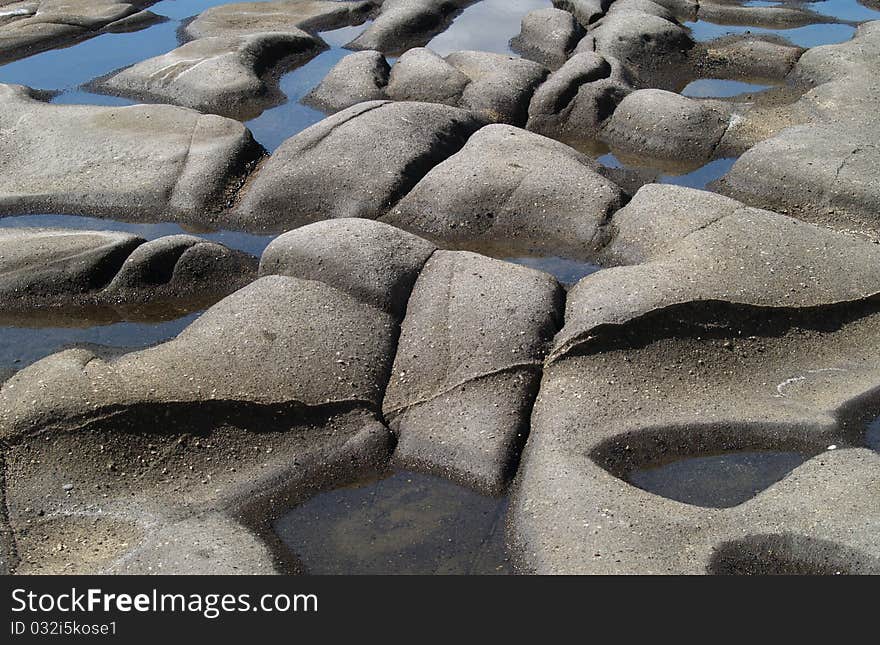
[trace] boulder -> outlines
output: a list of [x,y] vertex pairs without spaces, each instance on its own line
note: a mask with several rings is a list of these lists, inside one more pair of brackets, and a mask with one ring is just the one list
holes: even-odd
[[474,134],[462,150],[433,168],[382,220],[439,242],[444,248],[466,248],[503,256],[530,255],[560,255],[582,259],[594,257],[604,242],[604,226],[609,216],[623,204],[621,190],[598,173],[594,163],[568,146],[511,126],[491,124]]
[[48,104],[34,98],[34,92],[21,86],[0,85],[0,127],[5,135],[0,140],[0,214],[60,213],[105,217],[135,221],[173,221],[209,224],[213,213],[224,206],[232,186],[262,152],[247,129],[237,121],[213,115],[203,115],[189,109],[160,105],[139,105],[124,107]]
[[476,0],[383,0],[380,12],[366,30],[345,47],[356,50],[376,50],[386,54],[400,54],[413,47],[425,46],[433,36],[441,32],[450,24],[457,13]]
[[549,8],[530,12],[523,18],[521,32],[511,40],[511,47],[526,57],[539,63],[550,69],[557,69],[563,65],[584,34],[584,30],[572,14],[555,8]]
[[361,102],[387,99],[385,89],[389,81],[390,68],[384,56],[377,51],[363,51],[348,55],[332,68],[318,86],[309,92],[303,99],[304,103],[329,114],[340,111]]
[[465,89],[472,80],[443,58],[426,48],[413,48],[404,53],[392,67],[387,88],[388,98],[399,101],[404,100],[422,101],[457,106]]
[[227,225],[248,230],[279,231],[326,219],[341,217],[359,217],[374,219],[382,216],[434,166],[459,150],[482,122],[471,113],[451,107],[424,103],[365,102],[331,116],[283,143],[250,182],[234,212],[228,216]]
[[384,415],[399,438],[394,458],[399,465],[435,473],[461,481],[488,493],[501,493],[514,473],[517,455],[527,433],[531,404],[540,380],[540,369],[545,345],[556,329],[556,310],[561,300],[561,290],[552,276],[520,266],[464,252],[437,251],[426,264],[416,282],[403,324],[392,376],[383,405]]

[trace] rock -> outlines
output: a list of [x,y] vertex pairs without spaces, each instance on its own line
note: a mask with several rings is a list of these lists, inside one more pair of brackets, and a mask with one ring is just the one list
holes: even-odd
[[140,13],[149,20],[156,20],[156,16],[139,10],[148,2],[120,2],[116,0],[25,0],[18,2],[4,3],[0,13],[0,64],[97,35],[104,29],[113,32],[113,25]]
[[700,71],[694,73],[705,78],[723,78],[780,81],[785,79],[794,67],[804,50],[784,43],[772,37],[750,34],[746,36],[733,36],[714,40],[698,47],[693,52],[695,67]]
[[532,94],[547,75],[547,69],[533,62],[513,57],[484,52],[463,51],[451,53],[445,60],[472,80],[463,91],[458,104],[461,108],[472,110],[490,121],[506,123],[513,125],[524,125],[527,118],[528,107]]
[[667,6],[652,0],[615,0],[608,8],[606,15],[612,16],[625,13],[638,14],[648,14],[672,22],[676,22],[676,11],[671,9]]
[[590,36],[595,40],[595,51],[603,56],[616,58],[637,75],[642,86],[673,90],[680,82],[682,71],[688,70],[690,52],[694,45],[686,29],[678,24],[654,15],[638,11],[627,11],[607,16],[597,23]]
[[445,248],[462,248],[486,251],[503,256],[528,255],[560,255],[582,259],[593,258],[604,241],[603,228],[608,217],[623,204],[620,189],[600,175],[590,160],[564,144],[509,126],[492,124],[475,133],[462,150],[433,168],[383,220],[438,242]]
[[619,103],[631,90],[628,76],[616,59],[609,60],[593,52],[582,52],[574,55],[557,71],[552,74],[535,92],[529,107],[529,117],[526,128],[535,132],[577,146],[588,146],[595,143],[603,126],[611,116]]
[[798,7],[772,6],[750,7],[718,3],[706,3],[700,2],[697,15],[698,19],[721,25],[737,25],[775,29],[786,29],[821,23],[833,23],[838,21],[831,17],[821,15],[809,10]]
[[514,471],[517,452],[527,432],[531,402],[537,389],[544,346],[555,330],[555,310],[562,297],[559,286],[552,277],[537,271],[464,252],[437,251],[426,264],[414,288],[402,328],[398,351],[383,407],[384,415],[399,438],[394,460],[403,467],[421,469],[451,477],[490,493],[503,491]]
[[572,14],[558,9],[549,8],[530,12],[523,18],[521,31],[511,42],[511,47],[526,57],[539,63],[552,70],[561,67],[575,48],[585,32]]
[[5,135],[0,141],[0,214],[62,213],[141,221],[165,220],[206,224],[224,204],[231,186],[261,152],[247,129],[236,121],[172,106],[154,105],[111,107],[48,104],[35,99],[31,90],[20,86],[0,85],[0,125]]
[[616,153],[672,162],[684,160],[701,165],[712,158],[727,129],[729,116],[720,104],[692,99],[667,91],[650,89],[632,92],[623,99],[601,133],[602,138]]
[[100,91],[145,100],[165,102],[243,120],[256,117],[266,108],[283,100],[270,72],[284,58],[286,70],[303,64],[326,46],[321,40],[292,27],[288,32],[237,36],[224,36],[203,38],[189,42],[166,54],[146,60],[93,84]]
[[375,51],[364,51],[351,54],[345,57],[330,70],[321,83],[304,97],[303,102],[328,114],[337,112],[364,101],[381,100],[387,98],[385,88],[389,81],[390,67],[382,54]]
[[880,128],[864,129],[829,124],[790,127],[777,136],[757,144],[738,159],[719,187],[723,193],[751,204],[786,212],[805,219],[833,223],[850,223],[876,231],[880,228],[877,214],[880,210],[880,186],[877,181],[880,155],[875,147],[864,142],[875,140]]
[[404,53],[392,67],[387,88],[387,96],[395,101],[407,100],[431,102],[457,106],[466,87],[472,81],[469,77],[438,55],[426,48],[413,48]]
[[386,54],[400,54],[413,47],[425,46],[432,37],[445,29],[460,10],[475,0],[384,0],[381,5],[381,10],[369,27],[346,47],[355,50],[376,50]]
[[615,329],[631,320],[692,303],[725,303],[769,311],[778,308],[812,309],[862,301],[880,293],[880,250],[876,245],[771,212],[747,207],[732,199],[707,192],[667,185],[648,185],[640,189],[631,202],[614,216],[612,238],[606,249],[602,263],[631,265],[604,270],[583,280],[569,291],[565,327],[557,337],[554,356],[571,352],[583,343],[599,342],[600,331]]
[[408,50],[392,68],[386,95],[395,100],[418,100],[453,105],[472,111],[489,121],[523,125],[525,121],[530,97],[548,72],[544,67],[533,62],[514,57],[491,53],[467,51],[451,53],[444,60],[426,48]]
[[185,27],[185,34],[194,39],[221,36],[247,36],[260,33],[295,32],[302,30],[310,32],[326,31],[362,23],[368,19],[379,3],[370,0],[360,1],[338,0],[278,0],[270,2],[249,2],[225,4],[211,7],[204,11]]
[[483,124],[470,113],[450,107],[423,103],[406,103],[368,102],[356,105],[322,121],[283,143],[265,164],[246,189],[236,209],[227,220],[227,225],[253,230],[286,230],[320,220],[341,217],[359,217],[374,219],[382,216],[435,165],[459,150],[468,137]]
[[585,28],[590,25],[603,15],[608,7],[613,3],[608,0],[553,0],[553,6],[573,14],[580,24]]
[[[389,313],[402,321],[413,285],[423,265],[437,248],[428,241],[389,225],[371,220],[342,218],[311,224],[279,236],[267,247],[261,259],[260,268],[261,275],[277,274],[322,282]],[[351,272],[354,265],[358,271]]]
[[215,301],[250,282],[256,275],[256,258],[195,237],[183,235],[165,237],[150,242],[126,233],[56,229],[11,228],[0,230],[0,303],[8,315],[49,308],[65,307],[69,316],[75,308],[112,307],[120,311],[128,306],[190,301],[201,303]]
[[[564,327],[554,341],[532,417],[532,429],[517,478],[509,517],[515,557],[523,570],[542,573],[820,573],[877,571],[880,553],[871,536],[880,516],[876,497],[856,492],[876,489],[878,454],[859,447],[847,420],[855,405],[876,388],[880,371],[863,357],[880,345],[878,249],[874,245],[702,191],[657,185],[644,187],[614,218],[615,235],[609,245],[607,261],[638,264],[608,268],[585,278],[569,292]],[[789,464],[765,482],[750,475],[741,500],[698,501],[640,487],[638,473],[686,459],[741,454],[783,452]],[[733,469],[711,479],[714,492],[736,480]],[[698,473],[687,479],[688,495],[708,484]]]

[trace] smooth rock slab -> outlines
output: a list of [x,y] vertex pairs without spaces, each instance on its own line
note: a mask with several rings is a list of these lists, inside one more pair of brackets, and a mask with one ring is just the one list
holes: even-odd
[[245,190],[237,207],[227,221],[229,226],[255,230],[286,230],[324,219],[347,217],[377,218],[382,216],[434,166],[459,150],[467,138],[484,123],[471,113],[446,106],[422,103],[365,102],[354,106],[322,121],[283,143],[263,166]]
[[185,33],[193,39],[220,36],[243,36],[256,34],[304,30],[309,32],[326,31],[364,22],[377,7],[377,3],[372,1],[298,0],[279,0],[275,2],[250,2],[225,4],[211,7],[204,11],[185,27]]
[[432,37],[445,29],[460,10],[476,1],[474,0],[384,0],[381,4],[381,10],[369,27],[345,47],[356,50],[376,50],[386,54],[400,54],[413,47],[425,46]]
[[256,258],[189,235],[168,236],[150,242],[126,233],[61,229],[0,228],[0,305],[8,312],[20,312],[51,307],[120,307],[142,304],[216,300],[243,286],[256,276]]
[[31,90],[20,86],[0,85],[0,214],[54,213],[87,215],[134,221],[176,221],[206,224],[225,203],[231,186],[261,152],[248,130],[237,121],[173,106],[153,105],[110,107],[47,104],[32,97]]
[[552,277],[538,271],[465,252],[437,251],[427,262],[415,284],[403,324],[392,375],[383,406],[385,417],[399,438],[394,460],[403,466],[442,474],[489,492],[501,492],[513,474],[519,448],[527,433],[530,407],[540,379],[540,367],[547,342],[554,332],[562,290]]
[[603,228],[610,215],[623,204],[620,188],[598,174],[594,163],[568,146],[511,126],[490,125],[475,133],[462,150],[431,170],[383,220],[437,241],[445,248],[464,248],[490,252],[494,255],[561,255],[583,259],[593,258],[604,243]]
[[258,116],[265,108],[284,100],[271,78],[278,61],[285,60],[285,70],[304,63],[326,46],[322,41],[303,31],[292,28],[283,33],[268,33],[243,36],[224,36],[203,38],[187,43],[168,53],[139,63],[93,85],[103,92],[145,100],[160,101],[243,120]]

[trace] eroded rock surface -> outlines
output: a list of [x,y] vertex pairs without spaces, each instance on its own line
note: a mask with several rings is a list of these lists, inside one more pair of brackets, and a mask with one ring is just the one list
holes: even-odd
[[33,97],[32,91],[20,86],[0,85],[0,130],[0,214],[45,213],[80,214],[130,220],[155,221],[159,220],[184,221],[206,224],[226,203],[227,195],[260,152],[249,131],[237,121],[171,106],[155,105],[108,107],[48,104]]

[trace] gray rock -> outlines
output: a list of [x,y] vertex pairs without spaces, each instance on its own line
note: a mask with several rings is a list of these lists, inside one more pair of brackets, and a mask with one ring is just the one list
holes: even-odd
[[682,71],[688,69],[690,52],[694,44],[686,29],[678,24],[654,15],[638,11],[627,11],[607,16],[597,23],[590,36],[595,40],[595,51],[603,56],[616,58],[637,75],[643,86],[674,90],[680,82]]
[[377,51],[363,51],[348,55],[333,67],[318,86],[312,90],[304,97],[303,102],[319,109],[328,114],[337,112],[364,101],[381,100],[387,98],[385,88],[389,81],[390,68],[384,56]]
[[831,23],[838,22],[835,18],[821,15],[815,12],[799,7],[773,6],[753,7],[739,6],[731,4],[700,2],[697,15],[698,19],[717,24],[726,25],[737,25],[778,29],[785,29],[820,23]]
[[483,52],[462,51],[451,53],[445,60],[472,80],[463,91],[458,105],[462,108],[472,110],[490,121],[522,126],[526,122],[529,102],[535,90],[549,73],[544,67],[534,62],[498,54]]
[[8,315],[64,306],[69,316],[75,308],[112,308],[119,310],[144,304],[195,303],[212,303],[251,281],[256,275],[256,258],[195,237],[183,235],[165,237],[150,242],[126,233],[56,229],[11,228],[0,230],[0,304]]
[[288,32],[302,30],[313,32],[331,30],[363,22],[368,19],[379,3],[369,0],[362,1],[334,0],[279,0],[272,2],[249,2],[225,4],[207,8],[185,27],[185,33],[193,39],[221,36],[245,36],[261,33]]
[[623,99],[601,133],[602,139],[620,156],[634,156],[672,162],[683,160],[700,165],[712,158],[727,129],[730,117],[719,104],[706,101],[691,99],[668,91],[651,89],[632,92]]
[[676,11],[672,10],[660,3],[655,2],[652,0],[615,0],[608,8],[606,15],[612,16],[625,13],[646,14],[658,17],[671,22],[675,22],[676,18]]
[[400,54],[413,47],[425,46],[432,37],[445,29],[459,11],[476,0],[384,0],[381,5],[381,10],[369,27],[346,47],[357,50],[376,50],[386,54]]
[[422,267],[436,249],[430,242],[392,226],[371,220],[342,218],[311,224],[279,236],[264,251],[260,264],[260,275],[278,274],[322,282],[376,307],[393,314],[398,320],[402,320],[413,285]]
[[595,143],[601,130],[620,102],[631,90],[628,76],[616,59],[609,60],[593,52],[582,52],[574,55],[557,71],[552,74],[535,92],[529,107],[529,117],[526,127],[534,132],[563,141],[576,147],[585,147]]
[[517,453],[527,431],[531,405],[540,377],[540,366],[545,346],[555,329],[556,308],[562,293],[554,278],[537,271],[464,252],[437,251],[426,264],[414,288],[402,330],[392,376],[383,406],[385,417],[399,437],[394,459],[399,465],[443,474],[493,494],[504,490],[514,470]]
[[387,88],[387,97],[396,100],[407,100],[431,102],[457,106],[466,87],[472,81],[469,77],[432,51],[425,48],[413,48],[404,53],[392,67]]
[[696,47],[692,52],[695,70],[693,75],[707,78],[717,78],[746,79],[760,81],[780,81],[785,79],[793,69],[804,50],[784,43],[780,39],[751,34],[747,36],[735,36],[713,40],[709,43]]
[[553,0],[553,6],[571,13],[583,27],[589,26],[604,14],[607,7],[613,3],[608,0]]
[[581,281],[569,293],[565,327],[556,339],[555,357],[587,342],[597,341],[602,329],[608,330],[639,317],[692,302],[721,302],[757,308],[812,308],[858,302],[876,295],[880,289],[880,250],[876,245],[774,213],[750,208],[734,200],[716,194],[673,186],[647,185],[613,218],[613,237],[605,251],[604,264],[631,264],[599,272]]
[[113,25],[139,14],[149,21],[158,18],[148,12],[139,12],[148,3],[139,1],[128,3],[115,0],[24,0],[19,2],[4,3],[0,13],[0,64],[97,35],[104,29],[113,30]]
[[5,132],[0,142],[0,214],[57,213],[86,215],[138,221],[166,220],[209,224],[212,212],[223,207],[231,187],[260,153],[249,131],[237,121],[177,107],[158,105],[111,107],[68,105],[51,105],[33,98],[32,91],[20,86],[0,85],[0,128]]
[[528,255],[560,255],[582,259],[593,258],[604,242],[603,228],[609,216],[623,204],[621,190],[599,174],[591,161],[568,146],[511,126],[491,125],[474,134],[462,150],[431,170],[383,220],[436,241],[445,248],[466,248],[503,256]]
[[[864,357],[880,345],[880,311],[875,301],[880,285],[877,246],[708,193],[670,186],[646,186],[614,219],[616,233],[609,247],[609,261],[638,264],[609,268],[587,277],[569,292],[565,323],[547,363],[532,418],[532,430],[522,460],[509,518],[515,553],[523,570],[544,573],[710,573],[733,572],[865,573],[880,571],[880,551],[872,536],[880,517],[876,496],[860,493],[877,488],[878,454],[859,447],[850,423],[858,403],[875,390],[880,371]],[[745,502],[687,502],[637,487],[634,473],[678,460],[739,452],[782,451],[802,455],[773,480],[758,485],[752,477]],[[704,484],[698,475],[687,482],[690,493]],[[842,449],[825,452],[831,443]]]
[[285,230],[320,220],[341,217],[362,217],[370,219],[381,217],[435,165],[460,149],[470,135],[482,125],[481,121],[469,112],[435,104],[368,102],[356,105],[316,124],[282,144],[247,187],[236,209],[227,219],[227,225],[252,230]]
[[880,128],[862,129],[830,124],[791,127],[777,136],[756,145],[739,158],[719,187],[723,193],[751,204],[792,214],[809,220],[858,226],[874,231],[880,230],[877,214],[880,210],[880,185],[877,180],[880,156],[876,147],[865,142],[876,140]]
[[290,69],[304,63],[326,46],[323,42],[301,30],[290,28],[287,32],[266,33],[244,36],[224,36],[203,38],[189,42],[166,54],[146,60],[93,84],[99,91],[138,99],[165,102],[243,120],[256,117],[266,108],[283,100],[274,79],[277,75],[272,73],[279,61],[285,60],[284,69]]
[[521,32],[511,40],[511,47],[526,57],[539,63],[552,70],[557,69],[562,66],[585,33],[583,29],[572,14],[558,9],[549,8],[530,12],[522,20]]

